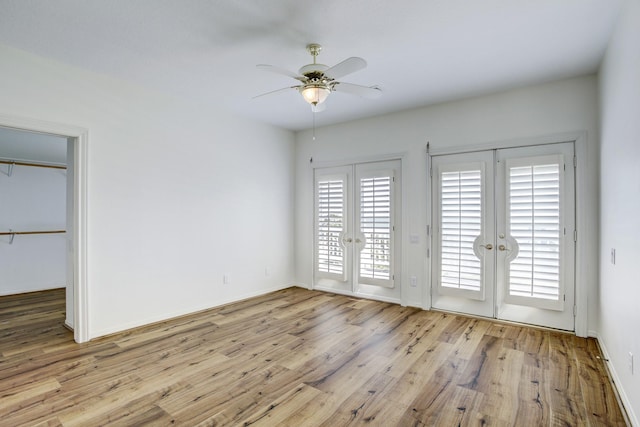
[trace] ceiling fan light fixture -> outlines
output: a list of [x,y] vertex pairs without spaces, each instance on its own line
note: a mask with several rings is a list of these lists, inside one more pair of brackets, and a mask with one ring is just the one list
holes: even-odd
[[311,84],[307,84],[300,89],[300,92],[307,103],[314,105],[322,104],[326,99],[330,93],[330,90],[325,85]]

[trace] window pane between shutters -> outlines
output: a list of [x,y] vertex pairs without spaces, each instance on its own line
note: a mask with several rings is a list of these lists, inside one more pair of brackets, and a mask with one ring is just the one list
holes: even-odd
[[473,246],[474,240],[482,233],[482,174],[481,170],[442,172],[440,176],[441,208],[440,216],[441,238],[441,286],[451,288],[480,292],[482,285],[482,269],[481,262],[474,253]]
[[340,241],[344,228],[344,180],[320,180],[317,184],[317,216],[317,231],[316,242],[317,264],[317,271],[321,273],[343,275],[344,271],[344,249]]
[[363,247],[360,253],[360,269],[359,274],[360,278],[380,280],[391,280],[392,238],[392,176],[379,176],[377,177],[360,178],[360,230],[365,239]]
[[518,242],[519,250],[517,257],[510,262],[508,290],[510,296],[527,297],[558,301],[560,297],[560,226],[560,164],[549,164],[509,167],[509,195],[508,212],[511,236]]

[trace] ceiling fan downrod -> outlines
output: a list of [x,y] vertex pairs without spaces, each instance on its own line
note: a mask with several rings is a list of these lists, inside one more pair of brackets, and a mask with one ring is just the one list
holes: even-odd
[[311,43],[306,46],[307,51],[312,55],[313,59],[313,64],[316,64],[316,58],[319,54],[322,49],[322,45],[315,43]]

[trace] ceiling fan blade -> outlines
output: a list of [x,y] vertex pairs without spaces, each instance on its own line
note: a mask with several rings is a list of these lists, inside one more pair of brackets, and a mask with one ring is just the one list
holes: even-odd
[[291,71],[278,67],[266,64],[258,64],[256,67],[259,69],[291,77],[302,82],[306,82],[307,78]]
[[381,89],[375,86],[364,86],[348,83],[336,82],[334,86],[333,85],[333,90],[337,91],[356,95],[364,98],[373,99],[379,98],[382,94]]
[[312,112],[316,113],[320,112],[325,111],[326,107],[326,103],[324,101],[323,103],[315,105],[311,105],[311,108]]
[[254,97],[251,98],[254,99],[268,95],[286,91],[292,89],[297,89],[301,86],[292,86],[288,87],[282,88],[275,90],[271,91],[254,96]]
[[337,79],[344,76],[360,70],[366,67],[368,65],[364,59],[357,57],[350,57],[328,69],[323,73],[327,76],[333,79]]

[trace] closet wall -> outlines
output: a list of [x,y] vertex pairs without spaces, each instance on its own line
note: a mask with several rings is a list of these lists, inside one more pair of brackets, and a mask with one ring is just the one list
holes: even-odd
[[[64,231],[66,227],[66,198],[67,174],[66,169],[39,167],[16,164],[12,165],[0,162],[0,232]],[[66,233],[56,233],[54,234],[30,234],[0,235],[0,296],[62,287],[66,286],[67,267],[66,260]],[[17,135],[12,131],[0,130],[0,160],[33,163],[37,154],[25,152],[27,149],[42,144],[52,143],[57,148],[66,156],[66,140],[52,137],[52,141],[47,141],[43,136],[34,134]]]

